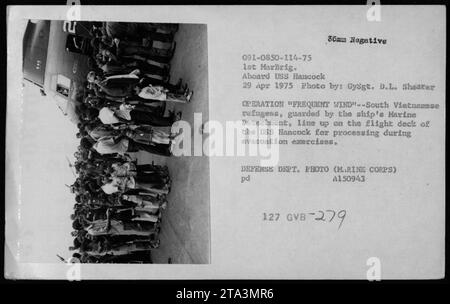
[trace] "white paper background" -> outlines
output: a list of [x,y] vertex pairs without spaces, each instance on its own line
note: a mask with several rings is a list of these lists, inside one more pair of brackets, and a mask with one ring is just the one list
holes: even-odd
[[[286,93],[280,97],[276,91],[252,92],[241,90],[241,55],[253,53],[311,53],[315,59],[303,72],[326,73],[330,80],[340,81],[433,83],[438,87],[434,93],[384,93],[387,101],[440,103],[442,109],[419,114],[425,119],[432,119],[433,127],[427,130],[417,129],[415,139],[383,139],[376,141],[351,138],[340,140],[340,144],[331,148],[304,146],[282,148],[280,163],[305,165],[310,164],[330,165],[351,163],[368,165],[393,164],[399,168],[398,175],[374,177],[369,182],[362,184],[339,184],[322,175],[291,175],[256,176],[250,184],[240,185],[240,164],[257,164],[259,159],[210,158],[211,193],[211,265],[82,265],[81,278],[146,278],[165,279],[188,278],[366,278],[366,260],[373,256],[381,258],[382,278],[440,278],[444,272],[444,242],[445,220],[444,187],[445,79],[445,7],[382,7],[382,22],[366,22],[366,7],[322,7],[316,6],[245,7],[185,7],[83,7],[81,13],[82,20],[141,21],[187,23],[206,23],[208,28],[210,119],[222,121],[240,119],[240,102],[245,99],[271,98],[284,99],[299,97],[299,92]],[[65,19],[67,9],[63,7],[10,7],[8,19],[8,66],[7,187],[7,226],[6,275],[17,278],[65,278],[68,266],[61,264],[15,264],[13,256],[19,230],[16,223],[20,177],[15,173],[20,161],[16,158],[17,139],[14,135],[20,127],[21,50],[22,40],[14,34],[21,19]],[[301,212],[320,209],[347,209],[347,219],[340,231],[334,226],[287,223],[266,223],[261,220],[262,212]],[[389,40],[387,46],[326,45],[326,37],[333,34],[345,36],[375,36]],[[301,93],[301,100],[327,98],[326,93]],[[349,98],[349,93],[334,93],[330,99]],[[384,94],[377,92],[373,99],[383,100]],[[351,98],[369,98],[352,92]]]

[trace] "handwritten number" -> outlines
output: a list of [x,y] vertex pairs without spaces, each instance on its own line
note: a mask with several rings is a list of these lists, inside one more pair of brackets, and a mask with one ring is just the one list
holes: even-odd
[[342,210],[338,213],[337,217],[341,219],[341,221],[339,225],[338,229],[340,228],[345,218],[346,214],[346,210]]
[[314,219],[317,220],[325,221],[324,217],[325,213],[324,212],[319,210],[320,211],[316,211],[320,213],[321,213],[321,217],[318,217]]
[[326,212],[331,212],[332,214],[332,216],[329,221],[330,222],[333,220],[336,214],[337,213],[333,210],[326,210]]

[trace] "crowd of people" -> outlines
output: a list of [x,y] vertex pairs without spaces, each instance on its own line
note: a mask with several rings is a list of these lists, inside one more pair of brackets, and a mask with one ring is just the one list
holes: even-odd
[[77,108],[79,119],[77,136],[81,141],[73,165],[77,175],[75,182],[69,186],[75,197],[74,211],[71,216],[74,240],[70,250],[74,251],[72,256],[84,263],[136,263],[151,262],[150,251],[159,247],[159,236],[162,210],[166,209],[171,183],[168,167],[154,164],[139,164],[128,153],[143,151],[158,155],[169,156],[180,135],[171,133],[171,125],[181,118],[181,112],[166,111],[166,101],[188,103],[192,97],[193,92],[179,80],[177,84],[170,84],[170,62],[175,50],[174,35],[179,28],[176,24],[106,22],[91,26],[91,52],[89,60],[90,71],[86,77],[86,87],[82,102]]

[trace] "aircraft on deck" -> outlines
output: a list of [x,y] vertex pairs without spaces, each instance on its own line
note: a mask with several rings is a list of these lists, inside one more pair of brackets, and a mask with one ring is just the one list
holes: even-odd
[[53,98],[58,106],[65,115],[69,115],[72,120],[78,120],[74,114],[76,105],[80,103],[83,99],[86,86],[86,76],[89,71],[88,62],[88,58],[92,51],[90,43],[91,37],[89,30],[94,22],[34,20],[30,20],[27,24],[23,41],[23,78],[28,81],[41,88],[41,94],[48,95]]

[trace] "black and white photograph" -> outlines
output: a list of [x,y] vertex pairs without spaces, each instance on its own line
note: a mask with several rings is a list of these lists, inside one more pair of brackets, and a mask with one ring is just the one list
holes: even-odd
[[[203,24],[177,24],[173,23],[40,20],[24,21],[23,48],[23,118],[28,123],[23,125],[21,142],[22,190],[20,261],[34,263],[73,262],[90,263],[208,264],[210,260],[209,185],[209,163],[207,157],[196,157],[177,154],[177,149],[193,136],[202,136],[201,124],[208,119],[207,27]],[[176,125],[182,122],[194,125],[194,113],[200,114],[202,120],[197,129],[192,128],[192,134]]]

